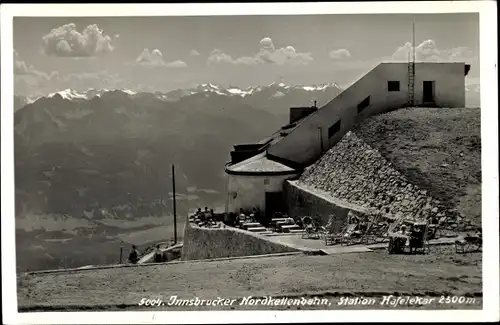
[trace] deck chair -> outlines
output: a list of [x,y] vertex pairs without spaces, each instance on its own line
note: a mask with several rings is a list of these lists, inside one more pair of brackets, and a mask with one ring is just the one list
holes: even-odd
[[347,223],[346,225],[341,228],[338,232],[332,229],[324,233],[324,237],[325,243],[328,247],[329,244],[337,243],[341,243],[341,244],[347,241],[347,240],[351,235],[355,231],[358,224],[351,224]]
[[340,243],[342,246],[347,245],[359,244],[362,241],[363,235],[362,233],[358,232],[359,224],[349,224],[345,229],[345,231],[341,235],[340,239]]
[[482,248],[482,236],[478,235],[476,236],[467,236],[460,240],[455,241],[455,247],[456,253],[464,254],[466,253],[479,252]]
[[357,225],[358,224],[352,224],[346,223],[338,232],[334,229],[328,229],[326,233],[325,231],[324,238],[326,246],[331,245],[329,244],[341,243],[346,233],[352,233]]
[[334,222],[335,216],[331,215],[326,225],[321,227],[322,228],[322,232],[323,238],[325,241],[325,245],[327,246],[330,244],[335,243],[336,239],[340,238],[342,232],[347,225],[347,223],[343,224],[336,223]]
[[354,239],[354,242],[367,245],[371,243],[374,239],[376,237],[372,236],[377,233],[377,231],[381,230],[377,227],[380,220],[380,214],[375,214],[370,217],[365,230],[364,230],[359,239]]
[[381,243],[386,241],[389,240],[389,234],[393,232],[399,227],[403,224],[404,220],[403,218],[398,218],[393,220],[393,222],[378,229],[372,237],[371,239],[372,239],[374,243]]
[[301,219],[304,228],[301,236],[303,240],[304,239],[317,239],[321,238],[323,231],[322,233],[322,228],[317,225],[311,217],[307,216]]

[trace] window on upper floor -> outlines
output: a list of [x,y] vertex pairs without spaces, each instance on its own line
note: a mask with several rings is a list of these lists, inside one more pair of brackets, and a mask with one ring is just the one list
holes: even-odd
[[388,81],[388,91],[391,92],[396,91],[400,91],[400,82],[398,81]]
[[328,134],[329,138],[333,137],[340,129],[341,125],[341,121],[339,120],[328,129]]
[[370,95],[363,100],[363,101],[358,104],[357,109],[358,114],[370,105]]

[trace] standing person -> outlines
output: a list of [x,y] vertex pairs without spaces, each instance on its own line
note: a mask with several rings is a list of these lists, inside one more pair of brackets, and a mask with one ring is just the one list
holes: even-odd
[[132,245],[132,248],[128,259],[130,263],[135,264],[138,262],[139,258],[139,253],[135,245]]
[[154,259],[155,263],[159,263],[163,262],[163,254],[160,248],[160,245],[157,245],[155,251],[154,255]]

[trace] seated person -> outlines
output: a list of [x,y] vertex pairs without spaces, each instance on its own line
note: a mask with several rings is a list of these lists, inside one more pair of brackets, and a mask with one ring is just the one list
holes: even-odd
[[345,229],[344,237],[349,237],[353,235],[357,230],[358,229],[358,225],[356,224],[349,224],[346,230]]
[[304,225],[302,219],[298,217],[294,218],[295,225],[296,223],[299,227],[299,228],[303,229],[304,227]]
[[350,224],[359,224],[359,219],[357,215],[351,210],[350,209],[347,215],[349,225]]
[[240,208],[239,220],[240,222],[244,222],[245,221],[247,217],[243,210],[243,208]]
[[367,222],[363,221],[358,225],[358,231],[362,233],[366,232],[366,229],[367,231],[368,226]]
[[217,219],[217,218],[215,214],[213,209],[210,209],[210,214],[212,217],[213,221],[219,221],[215,219]]
[[412,228],[410,232],[410,238],[409,242],[410,252],[411,254],[413,250],[413,248],[419,248],[422,246],[423,234],[424,234],[422,229],[419,229],[415,227],[416,228]]
[[208,223],[213,223],[214,221],[214,219],[213,210],[208,211],[207,207],[205,213],[206,219]]
[[295,224],[295,223],[294,219],[290,217],[286,214],[283,217],[285,218],[285,222],[287,225],[291,225]]
[[254,215],[255,219],[257,222],[261,222],[262,220],[261,221],[260,209],[259,211],[258,207],[254,207],[252,212]]
[[[202,212],[199,213],[201,214],[198,215],[198,219],[199,219],[201,223],[205,223],[206,221],[206,214]],[[200,208],[200,212],[201,210]]]
[[139,260],[139,256],[140,254],[135,245],[132,245],[132,247],[131,251],[129,255],[128,261],[133,264],[136,264]]
[[160,245],[157,245],[155,251],[154,255],[154,259],[155,263],[159,263],[163,262],[163,254],[161,250],[160,249]]

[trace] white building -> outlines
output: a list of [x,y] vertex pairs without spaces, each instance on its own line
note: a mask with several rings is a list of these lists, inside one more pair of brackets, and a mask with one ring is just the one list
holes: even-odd
[[414,73],[409,69],[410,63],[382,63],[378,65],[346,89],[324,106],[318,109],[314,107],[290,108],[290,124],[283,127],[269,139],[256,144],[236,145],[235,150],[231,153],[232,161],[226,165],[225,171],[228,175],[226,212],[238,212],[240,208],[250,210],[257,206],[269,216],[275,211],[283,210],[281,198],[284,180],[297,177],[305,167],[315,162],[322,154],[333,146],[356,124],[370,116],[409,106],[444,107],[465,107],[465,78],[471,67],[463,63],[414,63]]

